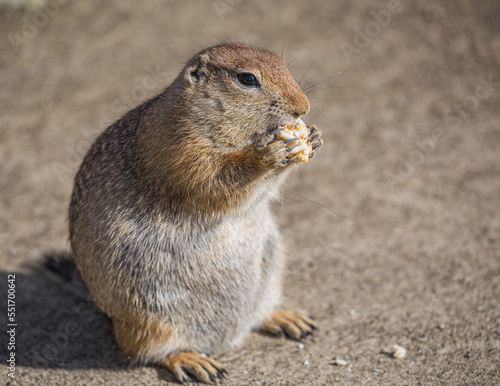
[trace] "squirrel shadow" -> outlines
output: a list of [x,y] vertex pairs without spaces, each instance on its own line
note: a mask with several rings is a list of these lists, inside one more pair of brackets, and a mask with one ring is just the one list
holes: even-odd
[[[16,365],[39,368],[55,368],[76,369],[99,368],[123,368],[129,365],[121,355],[114,339],[112,324],[109,318],[98,309],[90,299],[86,300],[72,292],[62,280],[58,282],[39,269],[35,269],[28,273],[18,273],[0,272],[0,292],[2,300],[7,298],[8,283],[15,283],[15,351]],[[11,355],[7,344],[1,344],[0,349],[3,359]],[[13,321],[7,319],[7,309],[0,316],[0,323],[4,326]]]
[[[132,367],[129,360],[120,350],[115,340],[111,321],[92,301],[85,285],[79,276],[70,255],[66,253],[55,252],[44,256],[44,261],[36,267],[30,265],[28,273],[19,273],[0,271],[0,296],[7,304],[9,283],[15,283],[15,317],[14,322],[8,320],[7,307],[0,315],[0,325],[15,324],[15,350],[16,366],[36,368],[55,368],[71,370],[92,369],[126,370]],[[175,377],[166,369],[158,366],[154,366],[160,380],[176,383]],[[10,358],[8,341],[0,346],[0,354],[2,358]]]

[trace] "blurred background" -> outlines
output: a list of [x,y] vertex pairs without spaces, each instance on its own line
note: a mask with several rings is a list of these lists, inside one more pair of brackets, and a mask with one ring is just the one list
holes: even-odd
[[[311,110],[304,120],[323,129],[325,145],[314,159],[290,180],[274,211],[283,231],[289,254],[284,306],[314,315],[321,326],[317,338],[301,344],[258,335],[249,338],[243,347],[218,357],[231,374],[231,384],[499,384],[500,334],[500,3],[496,1],[370,1],[260,1],[236,0],[175,2],[155,0],[147,1],[1,0],[0,9],[0,266],[5,273],[16,273],[18,382],[25,384],[152,384],[174,380],[167,371],[155,367],[129,368],[117,350],[107,318],[47,278],[25,267],[37,263],[46,250],[68,250],[67,212],[73,177],[93,139],[122,114],[165,89],[192,55],[204,47],[226,40],[255,44],[281,54],[310,98]],[[390,356],[394,343],[406,346],[407,356],[397,360]],[[1,274],[0,293],[6,294],[6,275]],[[347,366],[334,366],[334,359],[347,360]],[[8,355],[3,342],[0,353]]]

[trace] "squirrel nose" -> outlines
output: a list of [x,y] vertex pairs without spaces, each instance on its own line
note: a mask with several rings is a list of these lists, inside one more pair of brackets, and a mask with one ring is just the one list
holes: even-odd
[[308,100],[304,93],[303,96],[297,101],[293,107],[293,112],[292,114],[294,118],[299,118],[299,117],[308,113],[310,109],[310,105]]

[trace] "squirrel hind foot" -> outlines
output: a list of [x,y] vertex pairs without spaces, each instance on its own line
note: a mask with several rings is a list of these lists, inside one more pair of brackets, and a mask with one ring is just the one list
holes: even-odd
[[198,353],[190,352],[183,352],[168,357],[162,360],[159,364],[168,368],[181,383],[188,383],[192,380],[189,375],[195,377],[197,381],[208,383],[217,383],[219,380],[224,381],[228,372],[223,368],[213,359]]
[[316,322],[310,318],[295,312],[276,310],[271,315],[264,323],[262,326],[262,331],[266,332],[273,335],[278,335],[284,337],[285,335],[294,340],[301,340],[309,335],[313,335],[315,330],[317,330],[318,326]]
[[181,347],[186,347],[176,333],[175,329],[159,321],[125,321],[114,318],[113,323],[116,340],[121,348],[125,353],[134,357],[134,362],[143,364],[154,363],[168,368],[181,383],[188,383],[193,379],[206,383],[216,383],[220,380],[224,381],[228,372],[210,357],[194,352],[183,352]]

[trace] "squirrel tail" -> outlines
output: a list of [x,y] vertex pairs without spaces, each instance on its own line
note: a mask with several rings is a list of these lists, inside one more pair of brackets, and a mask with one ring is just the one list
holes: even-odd
[[51,252],[44,253],[42,262],[36,269],[49,277],[79,298],[89,301],[91,300],[89,292],[78,271],[71,252],[67,251],[49,251]]

